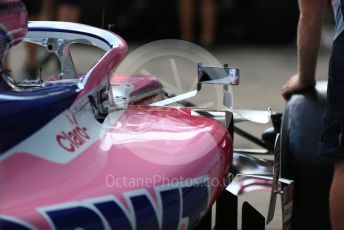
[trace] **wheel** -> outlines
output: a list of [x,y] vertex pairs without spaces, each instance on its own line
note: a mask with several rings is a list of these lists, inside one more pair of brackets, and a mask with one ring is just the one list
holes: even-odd
[[313,89],[303,94],[294,95],[287,104],[285,110],[282,123],[281,136],[281,177],[294,180],[295,184],[294,197],[293,220],[293,229],[331,229],[329,218],[329,205],[328,201],[330,184],[332,179],[333,167],[333,159],[320,156],[319,143],[323,128],[323,113],[325,108],[326,90],[326,82],[322,82],[317,84],[318,91]]

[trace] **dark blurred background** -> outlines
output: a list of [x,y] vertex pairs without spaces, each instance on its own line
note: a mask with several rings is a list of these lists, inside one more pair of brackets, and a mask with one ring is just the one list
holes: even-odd
[[[217,21],[216,26],[216,42],[241,41],[264,43],[284,43],[292,41],[295,38],[298,14],[297,0],[216,0]],[[113,25],[112,30],[124,37],[129,41],[140,42],[168,38],[180,38],[178,15],[178,1],[144,0],[118,0],[112,1],[108,0],[90,1],[83,0],[81,4],[82,13],[81,20],[82,23],[108,28],[109,24]],[[198,13],[195,25],[199,25],[200,16]],[[196,28],[196,33],[200,30]]]

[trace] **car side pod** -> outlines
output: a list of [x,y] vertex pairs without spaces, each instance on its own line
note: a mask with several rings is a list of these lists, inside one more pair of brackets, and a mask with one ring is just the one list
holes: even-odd
[[[283,229],[289,229],[291,217],[293,182],[285,179],[279,178],[279,148],[279,134],[282,114],[278,113],[272,113],[270,108],[266,111],[239,109],[233,109],[231,103],[231,96],[229,92],[229,86],[239,84],[239,70],[225,65],[222,67],[206,67],[198,63],[198,80],[197,89],[180,95],[170,95],[167,99],[150,104],[152,106],[167,106],[182,101],[191,111],[191,116],[201,116],[210,117],[222,123],[228,130],[232,137],[235,131],[235,133],[258,145],[264,149],[244,150],[234,149],[231,175],[229,177],[226,185],[216,202],[197,226],[196,229],[211,229],[214,225],[216,230],[223,229],[237,229],[237,221],[238,195],[255,190],[271,190],[272,185],[275,185],[271,195],[270,210],[268,216],[268,222],[272,220],[276,203],[276,198],[278,194],[282,194],[284,219],[284,225]],[[197,107],[187,99],[197,96],[197,92],[201,91],[203,84],[215,84],[223,86],[223,107],[219,108],[211,108]],[[235,123],[247,121],[263,124],[266,124],[272,120],[273,128],[273,133],[269,134],[269,138],[273,139],[278,136],[275,146],[267,143],[265,139],[261,140],[235,126]],[[245,203],[242,208],[242,229],[265,229],[266,222],[265,217],[249,204]],[[252,154],[265,155],[271,155],[275,154],[275,162],[268,161],[254,157]],[[216,215],[211,214],[216,210]],[[211,217],[215,216],[215,220]]]

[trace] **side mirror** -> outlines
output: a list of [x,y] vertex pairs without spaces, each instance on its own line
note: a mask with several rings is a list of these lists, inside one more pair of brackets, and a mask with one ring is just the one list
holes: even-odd
[[239,83],[240,76],[239,69],[229,67],[226,63],[223,67],[206,67],[201,64],[198,64],[198,83],[201,84],[210,84],[231,85],[238,85]]

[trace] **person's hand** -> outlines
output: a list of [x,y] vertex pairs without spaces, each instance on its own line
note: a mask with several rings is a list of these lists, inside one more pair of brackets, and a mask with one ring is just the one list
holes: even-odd
[[312,79],[312,80],[305,81],[304,79],[303,82],[300,78],[299,74],[295,74],[284,84],[281,90],[282,92],[282,96],[283,96],[285,100],[289,100],[289,99],[293,94],[307,89],[315,86],[315,80]]

